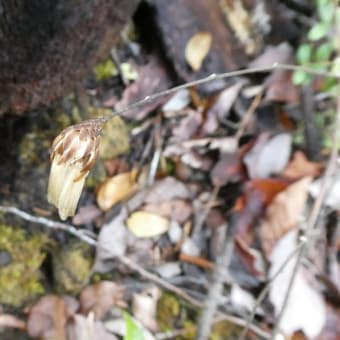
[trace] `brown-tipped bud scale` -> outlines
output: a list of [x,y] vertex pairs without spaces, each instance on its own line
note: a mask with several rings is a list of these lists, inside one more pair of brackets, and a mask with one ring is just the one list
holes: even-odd
[[87,175],[95,163],[98,154],[100,135],[103,125],[103,121],[92,119],[69,127],[63,130],[55,139],[52,145],[51,152],[51,167],[48,188],[48,201],[58,208],[59,215],[62,220],[74,215]]

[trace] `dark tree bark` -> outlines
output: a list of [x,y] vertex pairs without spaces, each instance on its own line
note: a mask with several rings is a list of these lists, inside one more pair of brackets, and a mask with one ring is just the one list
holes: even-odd
[[0,0],[0,114],[6,112],[14,112],[19,113],[50,102],[70,90],[76,81],[82,79],[95,63],[108,53],[123,26],[135,10],[139,0]]

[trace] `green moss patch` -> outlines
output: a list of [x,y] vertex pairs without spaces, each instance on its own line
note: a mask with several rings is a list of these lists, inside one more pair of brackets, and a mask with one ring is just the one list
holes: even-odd
[[42,248],[47,242],[47,238],[43,235],[37,235],[28,237],[22,229],[4,225],[0,225],[0,252],[5,255],[6,261],[0,265],[0,304],[6,304],[14,306],[19,306],[43,293],[44,289],[41,280],[41,274],[39,269],[45,257],[45,253]]

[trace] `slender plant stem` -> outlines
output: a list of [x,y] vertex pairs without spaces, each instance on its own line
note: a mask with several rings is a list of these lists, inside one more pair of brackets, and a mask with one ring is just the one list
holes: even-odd
[[203,78],[170,88],[170,89],[147,96],[143,99],[124,108],[115,112],[111,115],[105,116],[98,118],[107,121],[113,117],[117,115],[121,115],[127,112],[143,107],[144,105],[157,99],[174,93],[180,90],[200,85],[216,80],[242,76],[252,74],[269,72],[276,69],[286,70],[293,71],[301,71],[305,72],[309,74],[321,76],[326,77],[336,78],[340,78],[340,74],[335,74],[335,73],[316,70],[311,68],[302,66],[287,64],[274,63],[270,66],[257,68],[252,68],[228,72],[222,73],[215,73]]

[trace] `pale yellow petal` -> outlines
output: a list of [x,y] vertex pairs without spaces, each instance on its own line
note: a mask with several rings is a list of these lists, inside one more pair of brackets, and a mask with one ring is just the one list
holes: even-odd
[[48,187],[48,202],[52,204],[57,207],[61,191],[63,187],[64,180],[66,176],[68,170],[68,166],[63,163],[59,165],[58,166],[59,156],[56,156],[51,165],[49,180]]
[[58,204],[58,210],[60,218],[64,220],[69,216],[74,216],[80,196],[85,182],[86,175],[82,177],[82,178],[75,182],[74,179],[80,176],[80,171],[79,167],[74,166],[70,166],[66,177],[64,180],[63,186],[59,197]]

